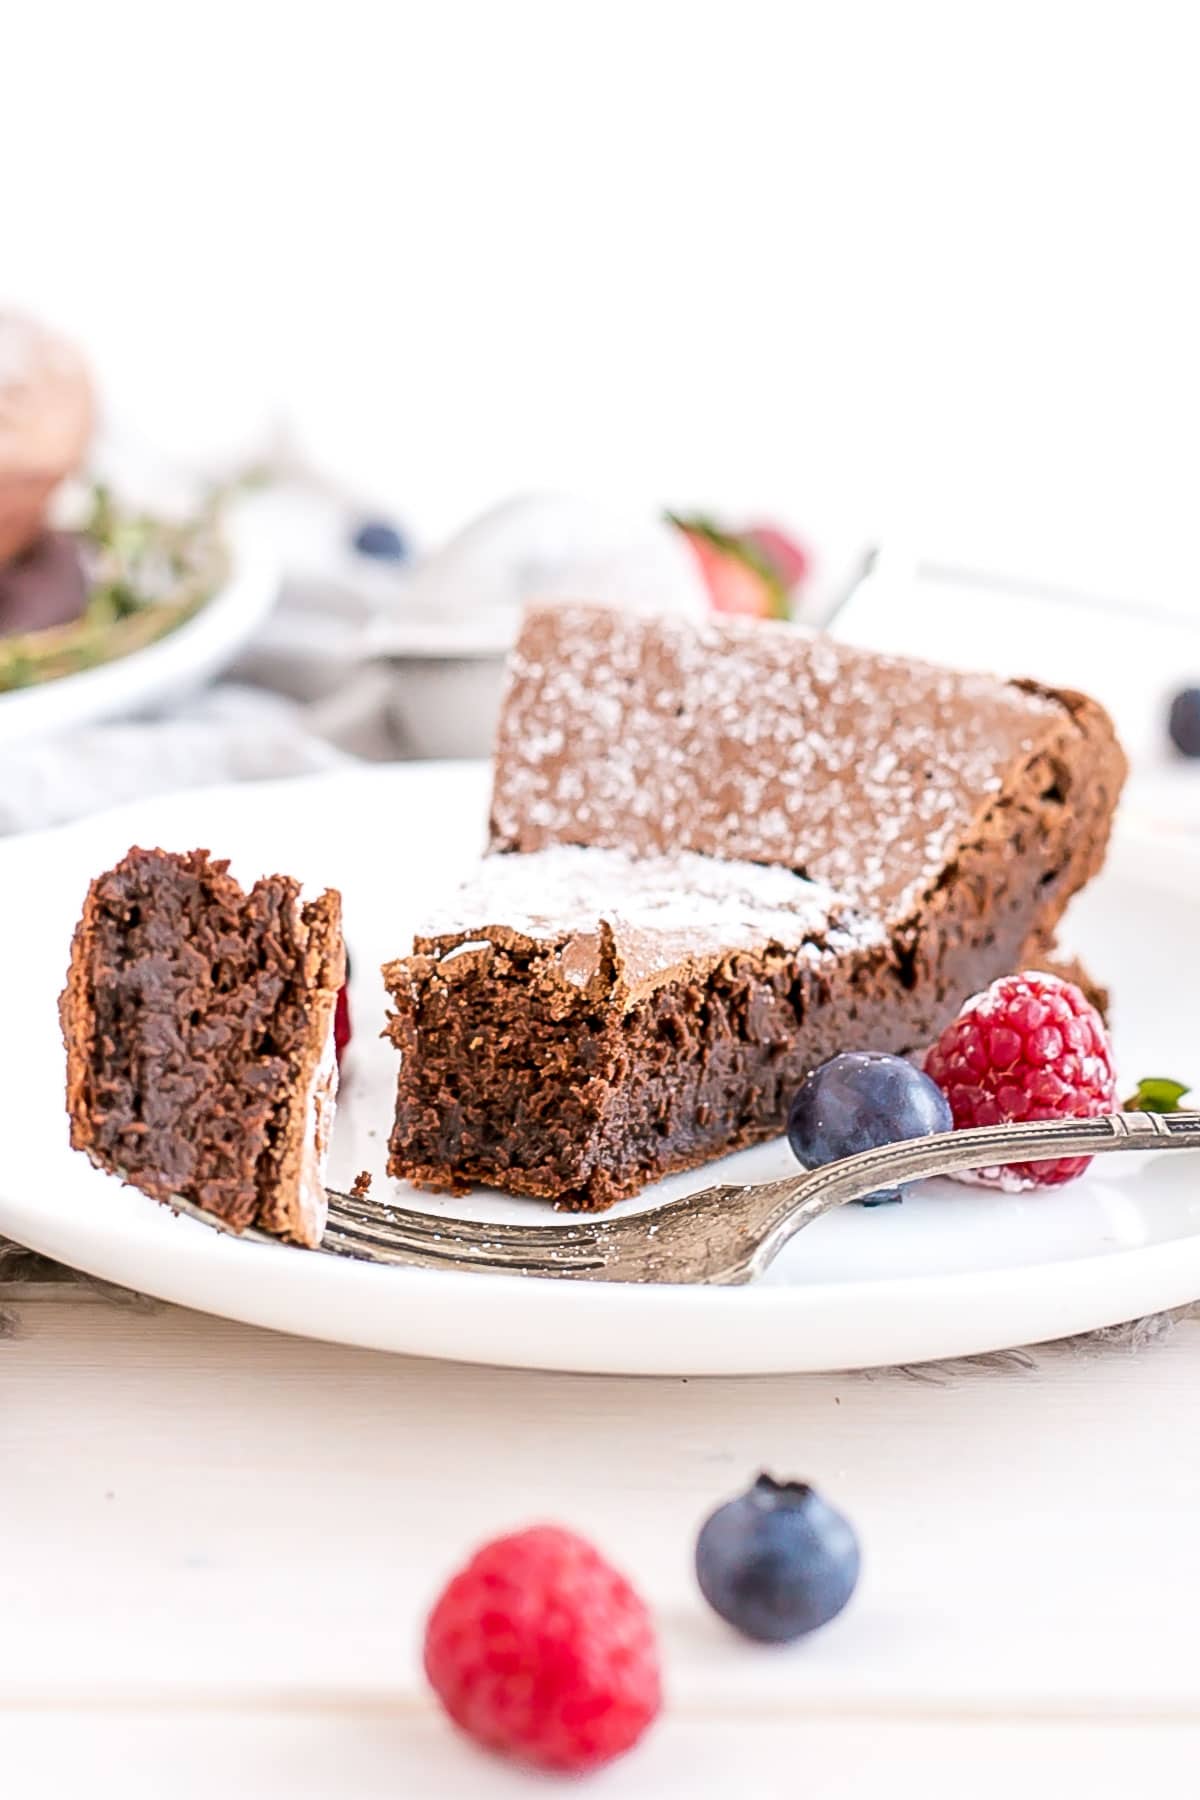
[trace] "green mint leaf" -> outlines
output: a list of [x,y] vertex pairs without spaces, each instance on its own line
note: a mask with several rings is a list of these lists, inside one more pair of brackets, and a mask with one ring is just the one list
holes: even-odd
[[1123,1110],[1162,1113],[1170,1113],[1180,1110],[1180,1102],[1190,1091],[1189,1086],[1169,1078],[1151,1077],[1142,1079],[1133,1095],[1123,1103]]

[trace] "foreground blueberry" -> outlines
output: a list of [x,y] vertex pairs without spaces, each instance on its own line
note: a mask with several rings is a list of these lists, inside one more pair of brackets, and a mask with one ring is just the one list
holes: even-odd
[[763,1473],[748,1492],[718,1508],[703,1525],[696,1544],[695,1563],[699,1587],[714,1610],[743,1635],[762,1642],[786,1642],[813,1631],[836,1616],[850,1600],[859,1576],[860,1551],[852,1526],[805,1483],[779,1483]]
[[[902,1058],[879,1052],[845,1052],[820,1065],[805,1080],[793,1099],[788,1118],[788,1138],[794,1154],[805,1167],[816,1167],[890,1143],[953,1129],[950,1105],[940,1088],[924,1073]],[[868,1205],[899,1198],[901,1192],[893,1187],[870,1195]]]
[[1200,688],[1193,687],[1183,690],[1176,695],[1171,705],[1168,722],[1169,735],[1178,750],[1188,757],[1200,757]]
[[401,562],[407,560],[409,552],[407,544],[398,530],[390,523],[383,521],[364,521],[353,536],[353,547],[360,554],[381,560]]

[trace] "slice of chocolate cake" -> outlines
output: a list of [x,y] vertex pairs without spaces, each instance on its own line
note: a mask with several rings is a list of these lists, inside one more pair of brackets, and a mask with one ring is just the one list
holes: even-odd
[[67,1101],[73,1147],[159,1201],[189,1201],[236,1231],[255,1226],[309,1246],[319,1242],[325,1221],[324,1161],[331,1128],[337,1077],[333,1037],[334,1009],[345,971],[337,891],[306,902],[295,879],[266,877],[247,892],[204,850],[181,855],[135,848],[114,868],[92,882],[75,936],[60,1013],[67,1054]]
[[492,814],[493,849],[474,888],[417,938],[415,953],[384,970],[395,1008],[390,1031],[402,1054],[390,1172],[441,1187],[483,1181],[580,1207],[601,1207],[660,1176],[781,1131],[791,1093],[806,1071],[839,1049],[915,1050],[927,1044],[968,995],[1024,964],[1027,947],[1047,940],[1069,898],[1100,866],[1126,765],[1105,713],[1083,696],[872,655],[786,626],[623,617],[596,608],[566,607],[531,612],[515,652],[499,735]]

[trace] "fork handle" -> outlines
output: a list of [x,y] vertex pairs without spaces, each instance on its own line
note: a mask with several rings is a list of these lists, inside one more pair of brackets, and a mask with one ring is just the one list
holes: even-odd
[[1046,1161],[1066,1157],[1166,1149],[1200,1149],[1200,1113],[1125,1112],[1088,1119],[1066,1119],[970,1128],[885,1145],[771,1185],[779,1192],[753,1260],[752,1275],[760,1274],[796,1232],[827,1212],[849,1202],[866,1198],[879,1189],[928,1178],[966,1173],[1012,1163]]

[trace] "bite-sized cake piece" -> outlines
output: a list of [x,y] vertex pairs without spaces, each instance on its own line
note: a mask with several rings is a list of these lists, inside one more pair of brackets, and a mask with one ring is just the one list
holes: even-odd
[[92,882],[75,936],[60,1013],[67,1054],[67,1102],[73,1146],[158,1201],[187,1200],[238,1232],[252,1225],[309,1246],[319,1242],[325,1222],[324,1164],[335,1105],[334,1008],[344,975],[340,896],[333,890],[304,901],[297,881],[281,875],[260,879],[248,893],[203,849],[180,855],[134,847],[118,865]]
[[601,1207],[656,1178],[782,1131],[791,1095],[807,1071],[841,1049],[911,1052],[926,1046],[969,995],[1026,962],[1026,948],[1050,935],[1069,897],[1101,864],[1125,763],[1104,711],[1080,696],[873,655],[785,626],[625,618],[587,607],[560,607],[528,616],[513,663],[499,737],[492,814],[493,848],[476,885],[385,974],[395,1007],[391,1030],[402,1057],[390,1172],[441,1187],[481,1181],[583,1207]]

